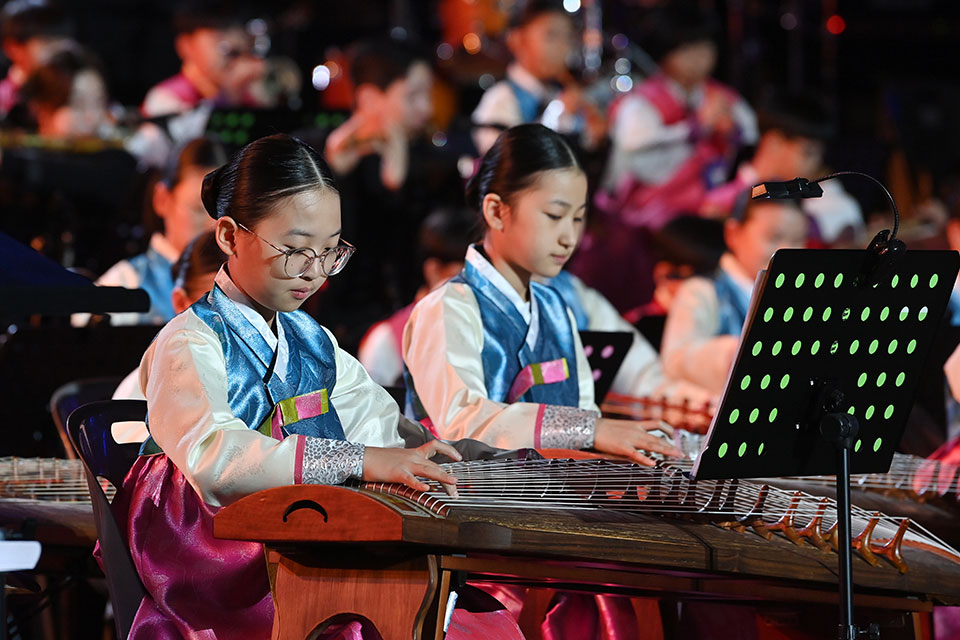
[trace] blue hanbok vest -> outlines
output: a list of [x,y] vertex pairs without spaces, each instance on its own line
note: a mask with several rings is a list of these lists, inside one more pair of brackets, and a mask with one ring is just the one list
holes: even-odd
[[[487,398],[499,402],[524,402],[577,407],[580,399],[577,372],[577,353],[566,305],[560,295],[548,286],[531,283],[530,292],[533,303],[538,305],[539,318],[538,337],[532,349],[527,343],[528,325],[511,301],[472,265],[468,262],[461,273],[444,286],[468,285],[474,293],[479,308],[483,330],[483,345],[481,354]],[[409,372],[405,371],[407,391],[407,416],[423,421],[427,416],[417,397],[415,386]],[[562,380],[549,382],[557,377],[550,375],[562,366],[565,375]],[[513,392],[524,389],[516,398]],[[431,384],[428,379],[419,384]]]
[[719,270],[714,279],[714,284],[718,301],[719,320],[718,335],[740,335],[747,316],[750,298],[750,292],[744,292],[725,271]]
[[133,257],[127,260],[139,277],[139,287],[143,289],[148,293],[151,303],[151,309],[146,314],[140,314],[139,324],[164,324],[170,320],[176,315],[172,304],[172,294],[174,287],[171,271],[172,265],[170,261],[151,247],[144,253]]
[[548,281],[547,285],[559,293],[564,302],[573,313],[577,324],[578,331],[584,331],[589,329],[589,318],[578,296],[574,283],[575,276],[564,270],[556,276]]
[[[228,402],[234,415],[249,427],[277,437],[293,434],[332,439],[344,440],[345,436],[339,417],[329,399],[333,394],[337,376],[335,347],[323,329],[304,312],[277,313],[276,321],[282,323],[289,355],[285,380],[281,380],[274,371],[276,353],[218,285],[211,292],[191,307],[194,313],[218,335],[226,362]],[[310,395],[324,407],[317,415],[302,419],[297,418],[297,399]],[[141,449],[142,454],[159,453],[159,448],[149,437]]]

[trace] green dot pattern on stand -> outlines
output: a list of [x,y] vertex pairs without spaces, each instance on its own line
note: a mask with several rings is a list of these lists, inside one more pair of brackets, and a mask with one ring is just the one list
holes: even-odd
[[852,355],[856,354],[859,348],[859,341],[858,339],[854,339],[851,343],[849,350],[850,354]]
[[729,418],[729,424],[735,424],[739,417],[740,413],[739,409],[735,408],[730,412]]
[[928,312],[929,314],[928,308],[925,306],[919,310],[918,315],[918,320],[922,322],[923,321],[928,317]]
[[780,354],[782,347],[782,342],[778,340],[774,344],[771,351],[773,356],[777,356]]
[[834,287],[838,289],[841,285],[843,281],[843,275],[838,273],[834,280]]
[[912,288],[916,288],[917,285],[919,281],[919,276],[915,274],[911,277],[910,286]]
[[803,284],[805,280],[805,276],[803,273],[799,273],[801,274],[798,274],[795,280],[795,286],[796,288],[800,288]]
[[784,374],[782,378],[781,377],[780,386],[781,390],[782,390],[786,389],[789,384],[790,378],[789,374]]
[[821,273],[816,276],[814,284],[815,288],[819,288],[822,286],[825,279],[825,274]]
[[911,339],[907,346],[907,350],[906,348],[908,354],[913,354],[915,350],[917,345],[917,341],[915,339]]
[[879,437],[874,441],[873,447],[873,451],[876,452],[881,448],[882,444],[882,439],[883,438]]
[[776,278],[775,283],[775,287],[779,289],[780,288],[782,287],[785,281],[785,275],[781,272]]
[[718,449],[718,456],[719,458],[723,458],[726,454],[728,449],[728,447],[727,443],[721,443],[721,444]]
[[929,282],[929,286],[931,289],[935,288],[938,282],[939,278],[938,279],[938,274],[933,274],[930,278]]
[[747,374],[742,378],[741,383],[741,389],[745,391],[749,386],[751,381],[751,378],[749,374]]
[[863,372],[859,377],[857,382],[857,386],[862,388],[866,383],[868,377],[867,373]]
[[861,321],[867,321],[870,315],[870,311],[869,307],[866,307],[862,310],[861,315]]
[[868,348],[868,352],[871,356],[876,353],[879,347],[879,340],[875,339],[871,341],[871,342]]
[[747,444],[744,442],[739,446],[738,451],[738,455],[739,457],[743,457],[747,449]]
[[894,338],[895,339],[892,339],[888,346],[888,354],[892,355],[893,354],[895,353],[898,347],[898,340]]
[[894,407],[892,404],[887,406],[887,407],[884,411],[884,418],[888,420],[893,416],[894,411]]
[[774,423],[778,415],[778,410],[777,408],[773,408],[770,412],[768,418],[768,420],[771,424]]
[[787,307],[784,312],[783,317],[783,322],[788,322],[792,319],[794,312],[793,307]]
[[762,350],[762,343],[761,341],[757,341],[754,345],[752,349],[752,352],[753,356],[758,356]]
[[862,440],[858,439],[855,444],[854,449],[855,452],[859,452],[861,448],[862,444]]
[[841,317],[842,320],[845,321],[849,319],[851,315],[851,309],[848,307],[843,310]]
[[791,351],[792,355],[794,356],[798,355],[802,347],[801,341],[797,340],[793,345]]
[[897,387],[901,387],[903,384],[905,380],[905,372],[900,372],[902,373],[899,373],[895,381],[896,388]]
[[812,307],[808,307],[804,310],[803,317],[802,315],[803,319],[804,322],[808,322],[812,317],[813,313],[813,309]]
[[764,313],[764,314],[763,318],[765,322],[769,322],[772,318],[774,314],[774,310],[771,308],[767,308]]
[[877,379],[876,384],[878,388],[882,387],[885,383],[887,378],[887,374],[885,372],[881,372],[878,376]]
[[881,321],[885,321],[889,318],[890,311],[889,307],[885,307],[881,310],[880,315],[880,319]]
[[755,408],[751,411],[751,412],[748,419],[750,424],[754,424],[757,420],[759,417],[759,409]]
[[826,307],[823,312],[822,316],[822,320],[825,322],[828,321],[831,316],[832,312],[832,310],[830,307]]
[[875,408],[874,405],[869,405],[866,409],[864,415],[865,419],[868,420],[872,419],[873,416],[875,412]]
[[761,390],[766,390],[769,386],[771,380],[771,376],[769,374],[765,374],[761,380],[760,385]]
[[891,286],[892,288],[896,288],[898,286],[899,282],[899,276],[895,274],[892,278],[891,282]]
[[761,442],[759,445],[758,450],[758,455],[762,455],[764,450],[764,443]]
[[854,406],[850,406],[847,411],[848,414],[851,415],[855,415],[855,408]]
[[831,345],[830,349],[830,353],[831,355],[836,353],[839,349],[839,343],[838,341],[834,341]]
[[811,346],[811,355],[816,355],[819,351],[820,347],[820,343],[821,344],[819,340],[815,340]]
[[908,318],[909,314],[909,308],[905,306],[901,309],[899,316],[900,321],[904,321]]

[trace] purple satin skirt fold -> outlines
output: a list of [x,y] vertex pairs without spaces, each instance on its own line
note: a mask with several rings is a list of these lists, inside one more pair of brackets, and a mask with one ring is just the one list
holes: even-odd
[[[164,454],[138,458],[131,469],[113,506],[118,521],[125,530],[133,560],[147,593],[137,613],[129,638],[133,640],[265,640],[271,637],[274,612],[262,544],[216,539],[212,534],[213,517],[220,510],[203,502],[180,472]],[[497,603],[493,608],[473,610],[459,608],[454,611],[447,635],[448,640],[486,639],[513,640],[523,638],[513,618]],[[380,640],[380,636],[369,621],[343,620],[336,620],[318,640]]]
[[184,477],[164,454],[139,458],[125,480],[121,500],[126,504],[114,504],[118,517],[124,514],[131,554],[148,594],[138,612],[130,636],[131,640],[176,638],[220,640],[270,638],[273,618],[273,607],[262,544],[215,539],[212,532],[213,517],[219,509],[203,502]]

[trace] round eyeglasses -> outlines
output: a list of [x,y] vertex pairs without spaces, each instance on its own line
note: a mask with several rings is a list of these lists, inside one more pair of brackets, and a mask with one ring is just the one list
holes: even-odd
[[316,261],[324,276],[329,277],[341,272],[356,249],[354,245],[341,239],[338,246],[325,249],[318,254],[311,248],[306,247],[291,249],[283,249],[238,222],[238,226],[245,231],[255,236],[273,248],[284,256],[284,273],[291,278],[297,278],[307,273]]

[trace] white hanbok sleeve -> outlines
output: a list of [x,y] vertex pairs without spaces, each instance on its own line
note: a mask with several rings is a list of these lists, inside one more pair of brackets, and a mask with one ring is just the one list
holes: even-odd
[[377,447],[403,447],[404,443],[398,432],[400,410],[397,404],[385,389],[373,381],[359,361],[341,349],[330,331],[324,328],[336,349],[337,381],[329,401],[336,409],[347,440]]
[[692,133],[691,124],[685,120],[666,126],[659,111],[644,98],[632,95],[624,98],[617,112],[610,134],[611,139],[618,149],[629,152],[646,150],[661,145],[667,145],[687,141]]
[[480,313],[472,289],[461,283],[448,283],[424,298],[415,308],[404,330],[403,343],[404,360],[415,384],[420,401],[441,437],[450,440],[473,438],[494,446],[509,449],[527,447],[585,448],[592,446],[595,423],[599,416],[593,401],[592,377],[576,332],[577,368],[580,390],[579,407],[566,407],[519,402],[510,404],[493,401],[488,397],[482,363],[483,333]]
[[500,81],[484,92],[478,105],[472,115],[472,121],[475,127],[472,136],[479,154],[482,156],[492,146],[503,130],[501,127],[512,127],[523,123],[522,114],[514,92],[507,81]]
[[737,351],[739,337],[731,335],[717,335],[719,328],[719,306],[715,288],[712,282],[706,278],[694,277],[686,281],[679,290],[671,306],[665,325],[661,347],[661,356],[665,373],[670,378],[688,381],[717,395],[722,391]]
[[220,507],[258,490],[296,483],[339,483],[352,476],[362,475],[363,444],[293,435],[280,441],[253,430],[234,415],[228,401],[226,363],[218,336],[189,309],[169,323],[146,352],[140,366],[141,384],[148,402],[148,419],[151,436],[206,503]]
[[361,342],[358,351],[357,358],[369,374],[373,381],[384,386],[391,386],[402,384],[403,366],[394,332],[389,323],[385,322],[379,322],[373,326]]

